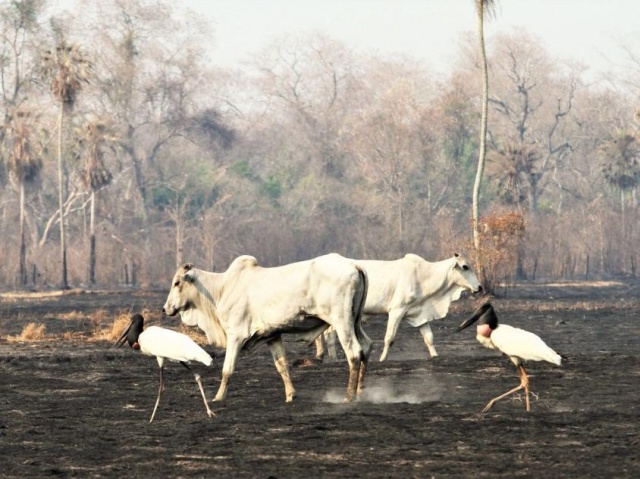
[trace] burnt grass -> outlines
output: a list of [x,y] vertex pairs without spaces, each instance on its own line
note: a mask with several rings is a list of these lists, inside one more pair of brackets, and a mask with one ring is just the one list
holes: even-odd
[[[519,399],[504,399],[486,413],[479,413],[491,398],[519,384],[514,366],[497,352],[484,349],[476,342],[474,327],[454,335],[455,327],[472,312],[476,304],[470,297],[457,301],[446,319],[432,323],[440,356],[429,360],[418,331],[403,324],[386,362],[379,363],[385,321],[373,319],[364,326],[375,343],[362,401],[343,405],[348,369],[342,356],[338,361],[309,365],[302,360],[312,357],[314,349],[290,336],[285,342],[298,395],[296,402],[285,404],[283,386],[266,346],[240,358],[226,401],[212,404],[217,417],[207,418],[194,378],[179,364],[169,363],[165,369],[167,388],[154,422],[149,424],[158,386],[157,361],[126,348],[114,349],[109,341],[62,340],[61,333],[95,328],[91,318],[100,310],[108,322],[119,314],[147,309],[157,324],[177,328],[177,320],[160,316],[165,292],[98,292],[45,297],[34,295],[0,298],[0,471],[1,477],[189,477],[304,478],[327,477],[371,478],[488,477],[640,478],[640,337],[638,333],[640,286],[621,282],[599,284],[528,285],[509,288],[506,296],[492,301],[502,322],[533,331],[567,359],[560,368],[546,363],[528,364],[533,396],[530,414]],[[202,375],[207,397],[212,398],[219,384],[224,352],[205,346],[215,358],[214,367],[193,366]],[[7,336],[18,335],[28,322],[44,323],[50,339],[34,342],[7,341]]]

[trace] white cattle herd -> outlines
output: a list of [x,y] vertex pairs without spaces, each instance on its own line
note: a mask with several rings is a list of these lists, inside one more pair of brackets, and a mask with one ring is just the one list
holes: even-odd
[[[276,267],[261,267],[253,256],[240,256],[233,261],[226,271],[218,273],[201,270],[188,263],[180,267],[174,275],[169,293],[162,310],[168,316],[179,315],[185,325],[198,327],[205,333],[209,344],[225,349],[221,384],[213,400],[222,401],[226,397],[229,380],[233,373],[241,350],[251,351],[263,343],[268,345],[276,367],[284,383],[286,402],[293,401],[296,394],[290,375],[282,338],[282,334],[295,334],[311,344],[315,340],[322,356],[321,339],[325,332],[334,334],[342,347],[349,366],[349,378],[344,402],[349,402],[361,395],[372,343],[362,327],[364,319],[378,315],[388,315],[381,361],[386,360],[402,320],[419,329],[431,356],[437,356],[429,322],[446,317],[451,303],[460,298],[462,292],[480,293],[483,289],[466,259],[457,254],[443,261],[429,262],[412,253],[394,261],[352,260],[333,253],[309,260]],[[185,363],[196,358],[185,356],[186,352],[166,344],[151,345],[151,339],[143,336],[155,330],[149,328],[143,334],[141,320],[136,335],[140,335],[142,351],[158,357],[161,386],[152,419],[164,388],[161,357]],[[129,334],[129,344],[134,348],[139,342]],[[118,342],[122,344],[127,336],[126,331]],[[205,400],[208,416],[213,416]]]

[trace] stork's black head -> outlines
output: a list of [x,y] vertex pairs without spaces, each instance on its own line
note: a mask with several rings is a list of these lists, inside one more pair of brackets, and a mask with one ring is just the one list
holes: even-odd
[[498,319],[492,306],[490,302],[486,302],[474,312],[473,316],[463,322],[456,330],[456,333],[466,328],[472,324],[477,321],[479,325],[484,324],[488,325],[492,331],[498,327]]
[[117,342],[116,341],[116,346],[119,347],[123,345],[125,341],[129,344],[129,346],[135,349],[139,349],[138,339],[144,328],[144,319],[142,315],[138,314],[134,314],[131,318],[131,322],[128,328],[124,332]]

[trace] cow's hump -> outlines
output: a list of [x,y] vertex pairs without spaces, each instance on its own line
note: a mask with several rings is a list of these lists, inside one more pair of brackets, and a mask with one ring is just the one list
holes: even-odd
[[228,269],[228,271],[233,271],[256,267],[258,264],[256,258],[252,256],[248,255],[243,255],[236,258],[231,264]]

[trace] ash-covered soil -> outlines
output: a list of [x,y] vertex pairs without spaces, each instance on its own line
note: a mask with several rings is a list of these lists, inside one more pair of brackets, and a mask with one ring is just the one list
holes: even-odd
[[[530,414],[518,399],[500,401],[488,413],[479,413],[491,398],[517,385],[519,380],[511,361],[476,343],[474,327],[454,335],[454,328],[475,310],[472,298],[458,301],[446,319],[432,323],[439,357],[430,360],[417,330],[402,325],[387,362],[379,363],[385,321],[373,320],[364,326],[375,345],[361,402],[341,404],[347,381],[346,361],[292,367],[292,377],[299,396],[293,404],[284,403],[284,389],[267,347],[240,358],[226,401],[212,404],[217,417],[208,419],[193,377],[176,362],[165,366],[167,389],[153,423],[148,423],[157,394],[158,372],[156,360],[125,348],[115,350],[110,342],[52,339],[31,343],[9,342],[6,337],[19,334],[28,322],[45,323],[47,335],[96,329],[96,314],[108,318],[145,309],[153,322],[177,329],[176,319],[159,317],[165,292],[90,293],[53,296],[0,296],[0,440],[0,476],[6,477],[180,477],[313,478],[317,477],[400,478],[458,477],[613,478],[640,478],[640,337],[639,330],[640,286],[614,282],[601,284],[529,285],[509,288],[506,298],[492,300],[501,321],[536,333],[568,360],[560,367],[545,363],[528,364],[534,394]],[[204,346],[215,356],[214,367],[192,366],[202,375],[207,397],[212,398],[219,384],[223,352]],[[313,356],[314,349],[290,337],[286,342],[290,363]]]

